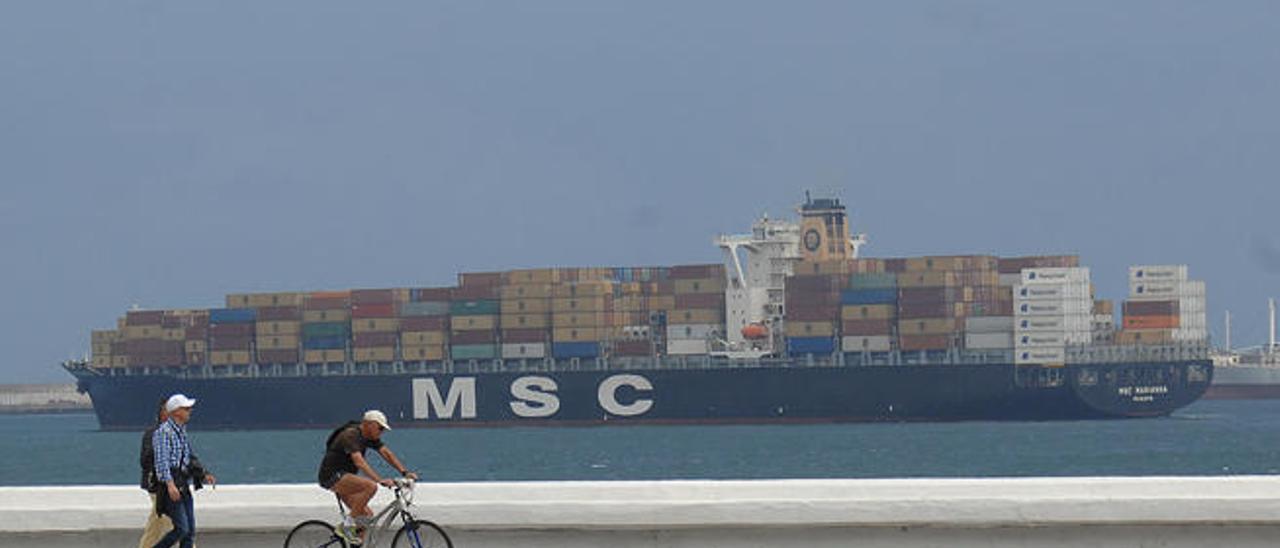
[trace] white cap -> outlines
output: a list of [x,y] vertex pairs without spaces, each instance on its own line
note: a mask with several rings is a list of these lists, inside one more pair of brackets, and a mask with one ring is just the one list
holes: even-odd
[[171,413],[181,408],[186,408],[193,407],[197,401],[182,394],[173,394],[167,401],[165,407],[167,412]]
[[383,412],[376,410],[369,410],[364,413],[363,417],[363,421],[369,421],[374,422],[381,426],[385,430],[390,430],[391,428],[388,423],[385,415]]

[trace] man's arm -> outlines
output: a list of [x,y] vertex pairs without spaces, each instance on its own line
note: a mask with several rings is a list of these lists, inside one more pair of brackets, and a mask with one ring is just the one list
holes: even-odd
[[403,476],[416,480],[419,477],[414,473],[409,471],[399,460],[389,447],[390,446],[383,445],[378,451],[381,456],[399,473]]
[[353,463],[358,469],[375,482],[380,483],[389,487],[392,483],[391,480],[383,480],[370,465],[361,452],[357,451],[350,453],[350,457]]

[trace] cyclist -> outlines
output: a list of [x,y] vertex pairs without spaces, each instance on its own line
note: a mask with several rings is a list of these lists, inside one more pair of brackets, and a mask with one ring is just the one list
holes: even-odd
[[391,450],[381,440],[382,433],[391,429],[383,412],[376,410],[365,411],[361,421],[348,422],[332,432],[326,442],[326,450],[318,474],[319,483],[324,488],[332,491],[348,506],[357,537],[349,539],[356,544],[362,543],[374,511],[367,505],[376,493],[379,484],[388,487],[394,487],[394,480],[381,478],[364,457],[365,450],[371,448],[376,450],[389,465],[404,477],[416,480],[418,476],[406,468]]

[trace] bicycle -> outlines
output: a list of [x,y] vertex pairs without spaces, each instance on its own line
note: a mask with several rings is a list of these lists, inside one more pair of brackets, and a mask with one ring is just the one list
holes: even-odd
[[[410,509],[412,505],[414,481],[410,479],[395,479],[393,489],[396,498],[370,520],[367,537],[361,548],[377,548],[380,538],[391,531],[398,517],[401,523],[391,541],[391,548],[453,548],[452,541],[440,526],[428,520],[416,518]],[[334,525],[322,520],[307,520],[292,528],[285,541],[284,548],[346,548],[352,546]],[[347,514],[345,506],[339,497],[338,503],[340,514],[345,519]]]

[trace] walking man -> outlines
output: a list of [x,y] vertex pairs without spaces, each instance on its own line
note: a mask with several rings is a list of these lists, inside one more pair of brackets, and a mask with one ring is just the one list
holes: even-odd
[[173,521],[173,529],[156,543],[152,548],[169,548],[177,544],[182,548],[192,548],[195,535],[195,524],[192,491],[192,483],[197,490],[205,483],[216,485],[216,478],[211,474],[207,473],[194,454],[186,433],[186,427],[196,401],[182,394],[175,394],[167,400],[166,407],[169,417],[153,434],[153,445],[155,452],[155,472],[159,485],[157,496],[157,506]]

